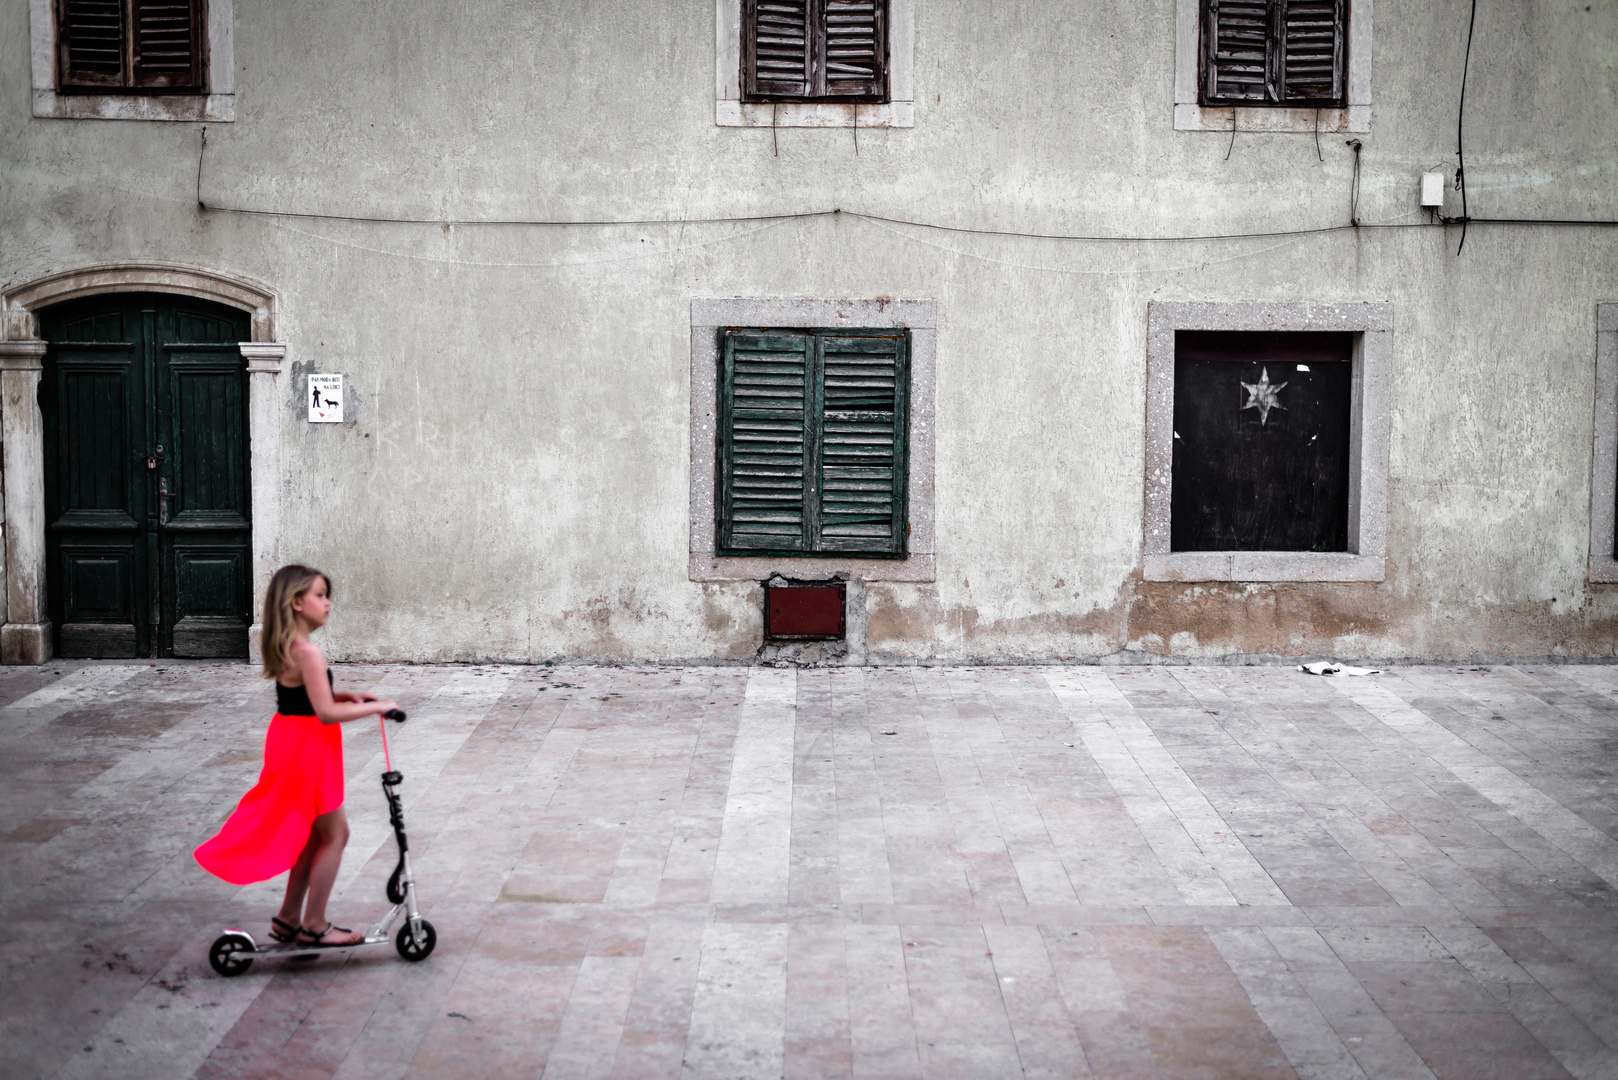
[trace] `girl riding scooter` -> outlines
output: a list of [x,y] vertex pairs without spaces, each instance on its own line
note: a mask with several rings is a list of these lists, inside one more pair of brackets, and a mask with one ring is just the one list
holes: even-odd
[[271,922],[270,936],[278,943],[306,947],[343,947],[361,944],[364,936],[331,923],[325,909],[350,832],[344,810],[344,775],[342,737],[337,725],[399,709],[394,701],[360,693],[335,691],[329,667],[309,634],[326,624],[331,604],[331,580],[319,570],[292,564],[274,573],[265,598],[262,641],[263,676],[276,681],[277,709],[265,737],[264,764],[257,785],[246,793],[219,833],[194,850],[196,859],[208,871],[233,884],[244,885],[268,879],[290,869],[284,900]]

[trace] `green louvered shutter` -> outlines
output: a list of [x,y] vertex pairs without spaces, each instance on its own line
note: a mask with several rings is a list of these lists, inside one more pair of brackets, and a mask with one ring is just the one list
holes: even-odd
[[907,539],[908,332],[901,330],[726,330],[723,335],[719,437],[718,550],[730,554],[846,554],[904,557]]
[[801,332],[727,331],[724,336],[720,431],[719,549],[734,552],[802,552],[808,549],[805,461],[812,460],[812,354],[808,337]]
[[906,519],[908,400],[908,339],[904,331],[871,331],[857,334],[827,333],[815,337],[816,374],[820,377],[820,455],[815,512],[810,527],[815,551],[903,556],[906,545]]

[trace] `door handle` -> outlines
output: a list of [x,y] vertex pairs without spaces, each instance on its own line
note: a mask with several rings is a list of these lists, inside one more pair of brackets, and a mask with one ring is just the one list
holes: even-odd
[[168,491],[168,477],[160,477],[158,494],[159,508],[159,525],[167,524],[168,518],[168,499],[178,498],[178,493]]

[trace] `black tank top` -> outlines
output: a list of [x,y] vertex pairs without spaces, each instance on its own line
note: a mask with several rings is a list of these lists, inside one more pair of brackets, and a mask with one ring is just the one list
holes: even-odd
[[[277,701],[277,712],[282,715],[293,716],[317,716],[305,686],[289,687],[276,681]],[[328,667],[328,683],[334,688],[333,674]]]

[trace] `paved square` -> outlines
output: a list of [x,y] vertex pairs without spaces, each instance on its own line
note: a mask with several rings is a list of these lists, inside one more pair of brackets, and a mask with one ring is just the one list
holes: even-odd
[[[255,779],[273,693],[245,664],[69,664],[0,669],[0,1074],[9,1077],[739,1077],[1462,1078],[1618,1078],[1618,667],[1409,667],[1362,679],[1321,679],[1278,667],[826,669],[342,666],[337,683],[399,698],[413,718],[390,732],[423,899],[440,936],[436,954],[415,966],[382,949],[217,978],[205,950],[224,925],[263,934],[281,883],[234,888],[209,877],[189,857]],[[382,753],[375,725],[345,728],[352,839],[332,910],[357,928],[380,915],[395,853],[378,784]]]

